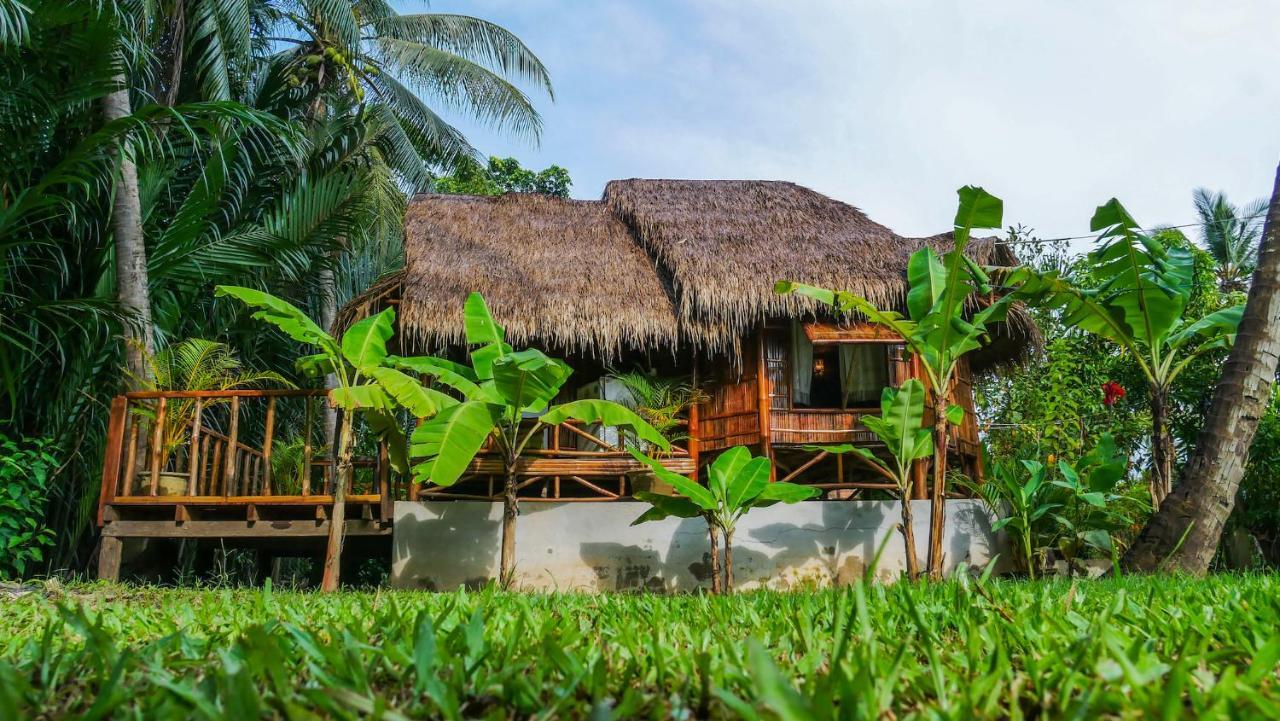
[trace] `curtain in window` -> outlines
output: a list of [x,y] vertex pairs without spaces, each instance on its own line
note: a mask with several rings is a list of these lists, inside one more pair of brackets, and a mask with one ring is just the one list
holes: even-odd
[[791,334],[792,342],[792,399],[795,404],[806,405],[810,403],[813,374],[813,346],[800,323],[792,320]]
[[880,344],[867,343],[844,344],[840,348],[840,372],[843,403],[843,407],[847,407],[851,404],[862,404],[878,402],[883,390],[889,383],[885,346]]

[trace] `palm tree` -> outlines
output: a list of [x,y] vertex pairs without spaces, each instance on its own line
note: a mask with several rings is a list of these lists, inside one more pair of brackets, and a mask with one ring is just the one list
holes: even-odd
[[1239,291],[1245,289],[1249,275],[1253,272],[1263,225],[1263,217],[1267,210],[1267,201],[1264,197],[1240,207],[1231,204],[1222,192],[1213,193],[1204,187],[1194,190],[1194,202],[1200,221],[1202,239],[1206,247],[1217,262],[1220,287],[1225,291]]
[[1280,171],[1279,167],[1262,234],[1260,253],[1234,347],[1229,356],[1206,421],[1181,483],[1173,490],[1126,555],[1125,564],[1137,570],[1154,571],[1166,564],[1178,570],[1199,574],[1207,572],[1232,509],[1257,426],[1268,405],[1280,355],[1280,328],[1274,321],[1280,314]]
[[[293,0],[270,10],[283,34],[272,39],[288,47],[271,57],[268,85],[280,88],[279,96],[294,106],[305,105],[304,121],[312,128],[338,113],[380,108],[399,123],[424,170],[433,165],[450,169],[464,161],[474,162],[478,155],[460,132],[432,110],[414,88],[444,108],[463,112],[490,125],[537,141],[542,122],[531,101],[513,82],[529,81],[553,97],[549,74],[539,59],[514,34],[492,23],[464,15],[433,13],[401,15],[385,0],[357,0],[353,2],[326,2],[322,0]],[[321,326],[331,330],[339,302],[334,268],[343,265],[343,253],[337,251],[318,265],[316,282]],[[336,426],[336,414],[330,410],[323,421],[331,444]],[[423,186],[418,174],[403,178],[411,191]],[[333,387],[335,379],[329,376],[325,385]]]

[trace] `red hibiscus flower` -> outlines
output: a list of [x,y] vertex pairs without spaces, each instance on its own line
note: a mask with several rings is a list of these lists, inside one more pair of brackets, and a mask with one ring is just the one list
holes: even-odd
[[1126,393],[1125,388],[1115,381],[1108,381],[1101,386],[1104,395],[1103,404],[1109,407],[1113,406],[1116,402],[1125,397]]

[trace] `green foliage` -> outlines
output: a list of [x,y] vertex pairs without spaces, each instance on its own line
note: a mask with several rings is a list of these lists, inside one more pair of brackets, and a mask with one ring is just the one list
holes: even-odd
[[319,595],[263,590],[175,590],[82,586],[10,600],[0,621],[0,714],[6,718],[105,717],[169,719],[267,718],[284,708],[299,718],[485,718],[489,717],[783,719],[946,717],[1001,720],[1019,712],[1043,718],[1269,718],[1280,700],[1274,674],[1280,647],[1280,579],[1273,575],[1224,575],[1205,579],[1159,576],[1076,582],[957,581],[783,593],[767,591],[726,597],[386,591]]
[[860,456],[896,484],[904,502],[911,482],[910,474],[913,462],[932,456],[934,451],[932,433],[924,424],[925,392],[923,384],[918,379],[908,379],[897,389],[886,387],[882,393],[881,416],[863,416],[859,419],[885,446],[893,460],[892,464],[874,453],[870,448],[846,444],[813,446],[813,450],[823,450],[833,453],[853,453]]
[[[817,496],[821,492],[817,488],[785,482],[770,482],[771,464],[769,457],[752,457],[747,447],[737,446],[721,452],[706,470],[708,479],[705,487],[685,476],[668,470],[659,462],[631,448],[631,455],[649,467],[658,479],[670,485],[679,496],[669,496],[648,492],[636,492],[636,498],[649,503],[652,507],[636,519],[631,525],[673,517],[684,518],[703,517],[709,528],[713,554],[718,554],[717,537],[724,538],[726,564],[723,588],[731,590],[733,585],[732,540],[738,521],[753,508],[768,506],[779,502],[793,503]],[[720,588],[719,579],[715,579],[714,588]]]
[[[690,408],[706,399],[706,395],[685,378],[662,378],[637,369],[626,373],[611,372],[608,378],[619,382],[626,391],[626,397],[619,402],[634,411],[643,418],[665,438],[673,442],[680,442],[689,438],[684,421],[684,416]],[[649,453],[653,449],[646,446],[641,449]]]
[[701,517],[730,537],[741,518],[753,508],[780,502],[791,503],[818,495],[819,489],[797,484],[769,481],[770,463],[767,457],[752,457],[746,446],[738,446],[722,452],[707,469],[708,483],[705,487],[680,474],[667,470],[661,463],[632,449],[631,455],[646,465],[663,481],[669,484],[681,495],[677,499],[650,493],[637,494],[642,499],[655,506],[637,518],[632,525],[673,516],[686,518]]
[[535,193],[568,199],[571,182],[568,171],[555,164],[539,172],[523,168],[515,158],[502,159],[491,156],[484,167],[473,160],[463,162],[450,174],[430,181],[432,192],[448,194],[495,196],[507,193]]
[[[471,293],[464,304],[464,331],[470,350],[471,367],[436,358],[389,358],[388,363],[435,378],[463,397],[463,402],[448,408],[420,424],[411,435],[410,456],[421,461],[413,468],[417,480],[447,486],[455,483],[485,444],[492,441],[508,465],[514,464],[539,429],[572,420],[630,429],[639,438],[667,451],[669,442],[633,411],[607,400],[585,399],[548,407],[572,373],[568,365],[535,349],[515,351],[505,343],[503,327],[495,321],[480,293]],[[531,428],[524,429],[525,414],[539,414]]]
[[36,564],[45,560],[45,551],[54,543],[53,532],[46,525],[46,507],[49,497],[49,487],[57,468],[57,461],[50,451],[50,444],[44,440],[16,439],[0,436],[0,579],[20,578],[32,572]]
[[1094,448],[1074,464],[1062,459],[1012,461],[1000,458],[990,465],[988,477],[984,483],[966,483],[968,489],[983,500],[991,512],[999,517],[992,530],[1006,530],[1015,542],[1015,557],[1022,570],[1035,577],[1049,550],[1056,550],[1071,565],[1090,549],[1107,555],[1118,554],[1118,535],[1131,531],[1135,521],[1149,510],[1140,496],[1126,493],[1127,456],[1119,450],[1110,436],[1104,434]]
[[1155,391],[1166,393],[1179,374],[1198,356],[1231,346],[1242,308],[1225,308],[1200,318],[1188,318],[1185,312],[1194,292],[1194,259],[1190,250],[1145,234],[1119,202],[1114,199],[1099,207],[1091,222],[1091,229],[1101,231],[1097,248],[1088,255],[1087,272],[1095,282],[1083,286],[1054,270],[1044,272],[1025,267],[1012,274],[1011,283],[1022,284],[1017,295],[1060,314],[1064,323],[1115,343],[1137,364]]
[[1212,193],[1204,188],[1198,188],[1193,193],[1194,204],[1200,221],[1202,242],[1217,264],[1217,278],[1223,291],[1239,291],[1246,287],[1254,268],[1268,204],[1268,198],[1260,198],[1240,207],[1231,204],[1224,193]]

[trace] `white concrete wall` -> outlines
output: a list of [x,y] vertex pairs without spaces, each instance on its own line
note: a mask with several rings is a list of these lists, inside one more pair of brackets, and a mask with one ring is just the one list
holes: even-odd
[[[606,502],[602,503],[523,503],[517,525],[516,584],[522,588],[546,590],[603,591],[631,589],[681,591],[709,585],[709,540],[702,519],[671,519],[634,526],[629,524],[649,507],[642,502]],[[897,578],[906,567],[902,537],[895,529],[901,513],[897,501],[812,501],[753,510],[741,521],[733,544],[737,588],[767,587],[778,588],[846,583],[863,574],[885,534],[893,534],[875,574],[881,581]],[[482,584],[498,575],[501,503],[474,502],[396,502],[391,584],[399,587],[445,590]],[[977,500],[948,501],[945,558],[948,574],[961,565],[983,567],[998,552],[1007,560],[1007,539],[990,531],[991,517]],[[914,501],[914,524],[921,568],[927,560],[929,501]]]

